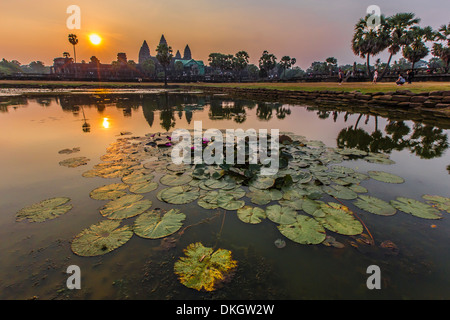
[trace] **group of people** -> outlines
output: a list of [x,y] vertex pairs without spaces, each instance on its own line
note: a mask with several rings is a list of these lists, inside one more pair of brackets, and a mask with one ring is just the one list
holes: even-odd
[[[399,72],[399,76],[395,83],[398,85],[402,85],[408,82],[408,84],[411,84],[414,76],[414,74],[413,70],[408,70],[406,80],[403,76],[402,73]],[[378,75],[378,70],[375,70],[373,79],[373,83],[375,84],[377,83]]]
[[[402,85],[408,82],[408,84],[411,84],[414,76],[414,71],[412,70],[408,70],[407,73],[406,80],[403,76],[401,72],[399,72],[399,76],[395,83],[398,85]],[[344,74],[342,70],[340,68],[339,70],[338,77],[338,82],[340,86],[344,80]],[[378,70],[375,70],[374,72],[373,79],[373,83],[376,84],[378,79]]]

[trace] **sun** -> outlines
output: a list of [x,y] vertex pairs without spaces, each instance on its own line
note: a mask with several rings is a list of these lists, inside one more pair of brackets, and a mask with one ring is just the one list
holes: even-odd
[[101,43],[102,39],[99,35],[95,34],[91,34],[90,36],[89,34],[89,39],[91,43],[95,45],[99,45]]

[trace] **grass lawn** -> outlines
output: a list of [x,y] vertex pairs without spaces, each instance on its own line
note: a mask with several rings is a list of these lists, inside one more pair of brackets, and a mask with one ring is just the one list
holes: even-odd
[[368,92],[387,92],[399,90],[409,90],[416,93],[422,92],[439,91],[443,90],[450,91],[450,82],[414,82],[411,84],[406,84],[402,86],[398,86],[394,83],[386,82],[375,84],[368,82],[350,82],[339,85],[338,83],[328,82],[317,82],[313,83],[217,83],[198,83],[193,85],[198,86],[227,87],[250,88],[254,89],[259,88],[285,90],[314,91],[330,90],[337,91],[346,91],[348,92],[357,90],[364,93]]
[[[197,87],[201,88],[202,86],[219,87],[259,88],[285,90],[314,91],[330,90],[339,91],[346,91],[348,92],[357,90],[364,93],[369,92],[386,92],[406,89],[416,93],[445,90],[450,91],[450,82],[415,82],[398,87],[395,83],[389,82],[384,82],[376,84],[369,82],[351,82],[338,85],[338,83],[330,82],[300,83],[256,83],[188,83],[184,84],[174,83],[168,85],[171,87]],[[163,83],[114,82],[100,82],[78,81],[43,81],[21,80],[0,80],[0,88],[5,87],[16,87],[26,86],[40,88],[44,88],[48,87],[55,88],[75,88],[81,86],[95,88],[129,88],[144,87],[163,88]]]

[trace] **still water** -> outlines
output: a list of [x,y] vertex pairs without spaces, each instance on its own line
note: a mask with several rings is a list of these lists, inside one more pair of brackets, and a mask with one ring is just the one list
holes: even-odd
[[[84,229],[104,219],[98,211],[107,202],[91,199],[89,193],[95,188],[111,183],[120,182],[120,178],[106,179],[100,177],[86,178],[81,175],[96,165],[109,146],[121,138],[170,131],[179,128],[193,129],[195,121],[202,121],[203,128],[232,129],[275,129],[303,136],[309,140],[320,140],[329,147],[348,147],[388,154],[395,164],[376,164],[361,160],[347,160],[340,164],[363,173],[372,170],[386,171],[404,177],[403,184],[389,184],[370,179],[360,183],[374,196],[388,201],[402,196],[423,201],[422,195],[427,194],[449,197],[450,175],[449,126],[444,124],[426,124],[397,116],[393,119],[349,110],[234,99],[225,96],[196,93],[160,93],[107,94],[101,93],[53,94],[3,97],[0,104],[1,183],[0,190],[0,299],[313,299],[450,299],[450,216],[445,211],[441,220],[426,220],[398,211],[394,216],[378,216],[352,206],[350,201],[344,201],[366,225],[375,240],[375,246],[356,244],[351,236],[332,235],[345,246],[338,248],[321,245],[301,245],[283,237],[274,223],[267,219],[256,225],[247,224],[238,219],[235,211],[220,212],[201,208],[195,202],[177,207],[186,214],[185,225],[192,225],[177,240],[174,246],[167,247],[161,240],[144,239],[135,235],[123,246],[106,255],[95,257],[81,257],[72,253],[70,245],[73,238]],[[193,241],[230,250],[238,265],[233,277],[215,292],[198,292],[181,285],[173,271],[174,265],[185,249]],[[16,222],[16,213],[22,208],[45,199],[63,196],[70,197],[74,208],[58,218],[40,223]],[[62,149],[80,147],[75,155],[89,158],[87,165],[69,168],[58,164],[71,155],[57,153]],[[375,264],[381,269],[381,290],[368,290],[366,268]],[[81,270],[81,290],[67,290],[68,265],[78,265]],[[169,210],[174,206],[160,201],[155,197],[158,190],[144,195],[157,207]],[[392,241],[399,249],[394,253],[381,250],[379,244],[387,240]],[[286,247],[278,248],[273,243],[278,239],[285,239]]]

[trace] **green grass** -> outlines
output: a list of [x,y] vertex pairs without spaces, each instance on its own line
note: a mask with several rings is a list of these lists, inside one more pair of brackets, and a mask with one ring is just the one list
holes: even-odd
[[[172,87],[176,86],[181,87],[231,87],[255,89],[267,89],[307,91],[318,91],[329,90],[350,92],[353,91],[359,91],[363,93],[382,92],[387,92],[406,89],[416,93],[446,90],[450,92],[450,82],[415,82],[398,87],[395,83],[389,82],[385,82],[374,84],[367,82],[361,82],[343,83],[342,85],[332,82],[298,83],[256,83],[206,83],[168,84]],[[24,87],[22,86],[41,88],[74,88],[78,87],[97,88],[117,88],[148,87],[159,88],[163,87],[163,83],[114,82],[99,82],[77,81],[40,81],[0,80],[0,87]]]
[[415,93],[437,91],[445,90],[446,91],[450,91],[450,82],[414,82],[411,84],[406,84],[402,86],[398,86],[394,83],[384,83],[373,84],[369,82],[362,82],[344,83],[340,85],[336,83],[328,82],[317,82],[313,83],[223,83],[215,84],[207,83],[193,84],[193,86],[220,87],[230,87],[256,89],[273,89],[282,90],[305,91],[323,91],[323,90],[352,92],[353,91],[359,91],[363,93],[384,92],[389,92],[399,90],[409,90]]

